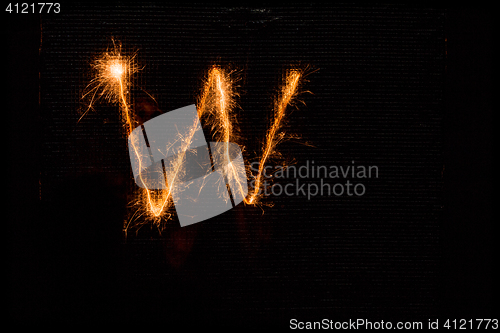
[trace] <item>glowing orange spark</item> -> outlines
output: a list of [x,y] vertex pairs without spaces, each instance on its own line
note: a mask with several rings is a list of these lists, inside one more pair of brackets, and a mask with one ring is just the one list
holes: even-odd
[[218,66],[213,66],[209,72],[206,80],[204,84],[203,91],[198,101],[197,106],[198,114],[201,118],[205,118],[207,124],[215,134],[215,140],[218,141],[228,142],[234,134],[233,123],[236,121],[233,113],[236,103],[235,98],[237,95],[234,89],[234,81],[231,77],[232,73],[228,73]]
[[[131,56],[127,56],[122,53],[121,44],[117,43],[113,40],[113,48],[105,52],[93,62],[92,66],[95,72],[95,76],[86,88],[86,92],[82,98],[90,98],[87,109],[82,115],[79,120],[79,122],[92,107],[98,99],[104,98],[111,102],[117,102],[120,106],[123,121],[125,125],[125,133],[128,137],[135,127],[134,115],[128,100],[130,83],[131,76],[138,71],[135,61],[135,54]],[[145,182],[141,175],[140,180],[144,186],[142,190],[149,211],[154,217],[158,217],[162,214],[170,196],[170,192],[159,190],[154,193],[145,186]],[[138,158],[140,154],[136,142],[132,142],[133,151]]]
[[[131,56],[126,56],[121,53],[121,45],[113,42],[114,48],[104,53],[94,61],[92,66],[95,71],[95,76],[87,87],[83,98],[89,98],[88,108],[79,120],[90,110],[98,99],[103,98],[119,104],[127,138],[137,125],[134,114],[129,104],[131,79],[132,75],[138,71],[135,61],[135,54]],[[211,128],[215,141],[229,142],[236,141],[237,133],[237,124],[234,112],[236,104],[235,80],[232,76],[232,72],[228,72],[217,66],[213,66],[209,71],[197,104],[198,115]],[[191,128],[187,133],[179,133],[179,140],[182,140],[182,145],[175,159],[169,161],[170,165],[164,165],[165,179],[169,179],[166,190],[151,190],[147,188],[146,183],[141,173],[139,178],[143,186],[135,203],[141,205],[142,209],[135,212],[131,219],[147,213],[158,225],[161,218],[170,218],[169,209],[173,203],[172,194],[177,180],[183,172],[183,162],[197,129],[198,118]],[[277,153],[275,148],[284,137],[284,133],[281,128],[287,107],[291,104],[296,94],[302,74],[299,70],[290,70],[286,74],[284,83],[274,103],[274,118],[266,135],[258,172],[256,176],[254,192],[244,199],[245,204],[257,204],[265,164],[270,157]],[[242,198],[246,192],[240,181],[248,179],[246,170],[241,170],[231,162],[229,145],[223,145],[225,151],[217,152],[217,156],[223,156],[224,173],[228,184],[236,182],[237,186],[231,186],[232,195],[239,194]],[[141,159],[138,142],[132,139],[131,144],[133,152],[136,156],[141,170]]]
[[[200,117],[205,116],[209,121],[219,141],[229,142],[232,137],[234,116],[232,116],[231,112],[235,104],[234,99],[235,95],[230,75],[218,67],[214,66],[209,72],[208,78],[205,84],[203,93],[199,101],[197,109]],[[167,179],[169,179],[166,190],[159,190],[155,191],[156,197],[152,195],[153,191],[146,189],[144,191],[149,214],[154,218],[161,217],[172,202],[171,197],[172,192],[175,187],[176,180],[183,171],[183,161],[197,129],[196,121],[188,133],[179,133],[179,137],[182,139],[183,145],[176,157],[166,169]],[[223,164],[228,166],[225,168],[227,179],[239,179],[238,174],[242,170],[237,170],[231,162]],[[132,148],[139,158],[138,150],[136,148],[136,143],[132,142]],[[229,146],[224,154],[229,162]],[[145,187],[145,182],[140,175],[140,180]],[[240,191],[243,191],[241,184]],[[124,106],[126,102],[124,99]]]
[[[236,105],[235,98],[237,95],[234,89],[234,81],[231,77],[231,74],[217,66],[213,66],[209,72],[204,88],[198,103],[198,112],[200,117],[204,116],[215,135],[217,141],[226,142],[235,141],[235,128],[236,120],[234,114],[234,109]],[[238,170],[230,160],[230,145],[225,145],[225,151],[220,152],[223,157],[224,173],[227,178],[227,183],[232,183],[236,182],[237,186],[231,190],[236,191],[244,198],[246,192],[240,179],[247,179],[245,170]],[[244,172],[246,177],[240,177]]]
[[105,52],[93,62],[92,67],[95,72],[95,76],[88,85],[82,98],[90,98],[87,109],[82,115],[79,120],[79,122],[92,107],[96,101],[101,98],[105,98],[111,102],[116,102],[120,104],[123,117],[127,126],[126,132],[127,136],[133,129],[133,123],[127,99],[131,76],[138,71],[135,61],[135,54],[128,56],[122,54],[122,48],[120,43],[116,43],[113,39],[113,48]]
[[287,106],[289,105],[296,94],[299,81],[302,75],[298,70],[291,70],[287,73],[285,82],[278,97],[275,101],[274,106],[274,120],[269,130],[266,135],[266,139],[255,182],[254,192],[247,198],[246,202],[250,204],[255,204],[258,196],[262,181],[262,176],[266,161],[273,153],[277,145],[284,137],[284,133],[278,131],[280,130]]
[[[92,88],[87,94],[93,93],[89,109],[90,109],[97,93],[100,92],[99,97],[104,96],[113,101],[117,101],[120,105],[124,121],[126,125],[126,134],[128,137],[135,127],[134,115],[129,105],[128,98],[128,88],[130,85],[130,75],[137,70],[131,58],[126,57],[121,54],[121,47],[117,48],[115,44],[115,48],[110,52],[106,52],[94,62],[94,67],[97,71],[97,76],[91,83]],[[175,184],[177,177],[182,171],[182,162],[185,152],[189,146],[195,133],[196,128],[195,124],[192,129],[184,138],[183,150],[178,156],[169,170],[172,170],[167,177],[170,181],[166,190],[151,190],[147,188],[146,183],[141,174],[139,179],[144,188],[140,190],[144,199],[149,214],[154,218],[161,218],[171,202],[171,194]],[[141,160],[137,142],[132,140],[131,145],[134,153],[138,159],[140,168]]]
[[[167,179],[169,179],[169,183],[167,185],[167,190],[159,190],[161,194],[156,202],[151,198],[151,191],[146,189],[148,198],[149,210],[154,217],[160,217],[163,213],[165,208],[168,207],[167,203],[171,203],[171,195],[178,177],[183,172],[184,158],[198,128],[198,119],[195,119],[193,125],[185,137],[182,133],[179,133],[183,143],[179,149],[179,153],[170,165],[166,166]],[[141,175],[140,176],[142,184],[146,187]],[[137,150],[134,145],[134,150],[137,151]]]
[[109,71],[111,76],[118,80],[121,80],[121,78],[125,70],[125,65],[121,62],[119,60],[115,59],[116,60],[112,60],[109,65]]

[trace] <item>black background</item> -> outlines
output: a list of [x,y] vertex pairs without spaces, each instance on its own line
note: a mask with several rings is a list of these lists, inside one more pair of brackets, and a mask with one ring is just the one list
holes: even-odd
[[[387,6],[291,7],[209,7],[165,8],[161,6],[63,5],[60,14],[47,15],[5,14],[4,38],[8,40],[7,87],[9,139],[9,203],[5,220],[9,237],[11,318],[21,323],[85,322],[150,323],[197,325],[275,326],[286,328],[290,319],[307,320],[365,318],[376,320],[425,320],[429,318],[487,318],[492,316],[491,167],[491,106],[490,102],[491,22],[488,9]],[[364,181],[368,192],[363,197],[275,197],[273,208],[238,207],[232,211],[189,228],[179,228],[175,218],[161,235],[149,227],[124,239],[121,230],[126,211],[129,159],[115,106],[104,105],[77,124],[81,93],[89,79],[89,61],[109,46],[111,36],[121,40],[127,52],[137,51],[138,61],[144,67],[133,82],[156,97],[162,113],[194,102],[206,69],[214,62],[240,70],[240,95],[238,114],[243,143],[252,161],[269,119],[271,102],[282,72],[290,64],[311,65],[311,72],[300,96],[304,103],[290,115],[287,130],[300,135],[315,147],[289,142],[280,147],[284,155],[295,159],[298,167],[313,159],[317,165],[378,165],[380,177]]]

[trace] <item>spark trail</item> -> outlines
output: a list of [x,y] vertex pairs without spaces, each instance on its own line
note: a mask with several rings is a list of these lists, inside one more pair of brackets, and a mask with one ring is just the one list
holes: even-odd
[[289,70],[286,74],[286,78],[279,94],[274,103],[274,118],[270,127],[266,135],[265,142],[260,160],[259,168],[255,180],[254,192],[247,197],[246,202],[250,204],[256,204],[258,201],[259,193],[262,183],[262,176],[266,161],[275,153],[276,146],[284,137],[285,133],[280,130],[282,126],[288,104],[290,104],[297,93],[299,82],[302,76],[301,72],[297,70]]
[[[216,141],[227,142],[235,141],[236,134],[236,126],[237,122],[234,114],[234,110],[236,106],[235,100],[237,96],[234,87],[235,80],[230,73],[217,66],[212,66],[209,72],[197,107],[200,118],[203,117],[207,122],[215,136]],[[237,191],[233,195],[245,196],[245,191],[240,179],[247,180],[246,171],[238,169],[231,161],[229,145],[224,145],[224,151],[217,152],[218,155],[223,157],[224,172],[227,183],[236,183],[236,188],[232,188],[232,191]],[[239,176],[245,174],[244,178]]]
[[[92,109],[97,100],[103,98],[111,102],[119,103],[120,111],[124,127],[125,135],[128,137],[135,127],[134,115],[129,103],[129,90],[132,75],[139,70],[135,62],[135,54],[131,56],[127,56],[123,54],[121,44],[117,43],[113,40],[113,48],[105,52],[93,62],[92,67],[95,73],[94,77],[86,88],[86,93],[83,94],[82,99],[89,98],[88,106],[86,110],[79,119],[79,121]],[[148,189],[145,185],[144,179],[140,175],[140,181],[144,186],[141,195],[147,206],[149,214],[155,217],[161,217],[170,196],[170,191],[161,190],[153,191]],[[140,151],[139,153],[137,142],[131,141],[133,150],[140,162]],[[169,188],[171,191],[172,185]]]
[[117,44],[113,39],[113,48],[104,53],[93,62],[92,67],[95,73],[95,77],[91,81],[86,88],[86,93],[83,94],[82,99],[89,98],[88,106],[86,110],[79,119],[79,122],[93,107],[95,102],[100,98],[104,98],[111,102],[115,102],[119,103],[122,116],[125,122],[127,136],[133,129],[133,123],[132,116],[129,109],[129,105],[127,101],[128,90],[130,85],[130,77],[139,70],[135,62],[135,54],[131,56],[124,56],[122,53],[122,48],[121,44]]
[[[103,98],[110,102],[119,104],[125,134],[128,138],[131,132],[140,124],[135,120],[134,113],[129,101],[130,96],[131,76],[139,70],[135,61],[135,54],[127,56],[122,53],[121,44],[113,42],[113,48],[105,52],[93,62],[92,67],[95,72],[95,76],[88,85],[82,98],[89,98],[88,106],[79,121],[91,110],[98,99]],[[237,141],[238,135],[238,128],[235,113],[237,93],[235,89],[236,78],[233,72],[229,72],[218,66],[212,66],[208,72],[197,102],[198,115],[211,130],[215,141],[227,143]],[[174,191],[176,181],[183,172],[183,161],[197,129],[197,118],[188,133],[178,133],[182,144],[174,160],[170,161],[170,165],[164,167],[165,177],[168,181],[164,190],[154,190],[148,189],[141,173],[139,177],[143,187],[138,189],[139,193],[134,205],[140,205],[139,209],[129,221],[124,230],[128,228],[133,219],[145,214],[155,221],[158,226],[162,218],[169,220],[173,207],[172,192]],[[275,99],[273,108],[274,116],[265,137],[258,171],[255,177],[255,188],[244,199],[245,204],[257,205],[259,201],[259,192],[262,185],[262,177],[266,162],[277,153],[276,146],[283,140],[285,133],[282,128],[288,106],[293,103],[293,99],[297,94],[299,84],[302,77],[302,72],[296,69],[286,71],[284,81]],[[231,187],[232,193],[244,197],[245,192],[241,180],[248,181],[247,169],[239,169],[231,162],[229,145],[222,145],[224,151],[217,151],[217,156],[223,156],[224,172],[226,183],[237,184]],[[132,140],[131,145],[140,165],[142,160],[138,142]]]

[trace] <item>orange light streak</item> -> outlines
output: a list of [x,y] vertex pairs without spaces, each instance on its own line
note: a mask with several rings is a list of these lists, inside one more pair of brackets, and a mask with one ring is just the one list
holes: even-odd
[[[127,138],[135,127],[134,115],[129,105],[128,101],[130,81],[131,76],[138,71],[135,61],[135,54],[131,56],[122,55],[121,44],[117,44],[113,39],[113,49],[109,50],[104,53],[93,62],[92,66],[96,74],[87,87],[85,93],[82,98],[90,97],[87,109],[82,115],[78,121],[82,119],[89,110],[93,109],[93,106],[99,98],[104,98],[111,102],[117,102],[120,106],[122,116],[125,126],[125,133]],[[160,217],[162,214],[168,202],[173,185],[172,183],[167,191],[163,190],[155,191],[157,198],[153,198],[151,190],[147,189],[144,179],[140,175],[140,180],[144,188],[142,190],[148,208],[148,212],[154,217]],[[133,151],[141,164],[140,154],[136,142],[132,141]]]
[[297,70],[291,70],[287,72],[286,77],[285,84],[283,85],[280,93],[274,104],[274,120],[269,130],[266,135],[266,139],[255,182],[254,192],[246,198],[246,202],[250,204],[255,204],[258,200],[258,193],[262,184],[262,176],[266,162],[270,156],[274,153],[277,145],[284,137],[284,132],[279,132],[286,112],[287,107],[291,102],[293,98],[297,93],[298,84],[302,74]]
[[[203,92],[198,104],[198,111],[199,115],[209,119],[207,121],[215,133],[217,141],[227,142],[234,141],[236,120],[234,114],[234,109],[236,105],[235,98],[237,95],[234,89],[234,80],[231,79],[231,74],[217,66],[213,66],[209,72],[207,80],[205,82]],[[238,188],[232,188],[232,191],[238,191],[243,198],[245,193],[239,174],[245,173],[245,182],[247,179],[245,170],[237,170],[231,161],[230,156],[229,145],[225,145],[226,149],[222,153],[224,158],[222,163],[224,166],[224,174],[226,175],[228,183],[236,182]]]
[[[127,138],[137,125],[134,115],[129,103],[129,90],[132,75],[138,71],[135,61],[135,54],[131,56],[124,56],[121,51],[121,46],[113,41],[114,49],[107,51],[94,61],[92,66],[96,73],[94,77],[86,88],[86,92],[82,98],[90,98],[87,109],[82,115],[78,121],[90,110],[98,99],[103,98],[119,104]],[[213,66],[209,71],[197,103],[198,116],[210,127],[216,141],[229,142],[237,140],[237,124],[234,112],[236,105],[235,79],[231,72],[226,71],[218,66]],[[276,152],[276,146],[283,140],[285,133],[281,130],[287,108],[292,102],[297,93],[299,83],[302,77],[302,72],[293,68],[286,73],[284,82],[274,102],[274,117],[266,135],[254,188],[244,200],[245,204],[258,205],[263,173],[266,163]],[[140,173],[139,178],[144,188],[138,190],[140,194],[136,203],[142,205],[141,212],[137,211],[131,219],[138,215],[146,213],[159,225],[162,217],[168,218],[169,212],[173,202],[172,195],[176,181],[183,170],[183,161],[197,129],[198,118],[189,133],[179,133],[179,137],[183,143],[175,159],[166,169],[168,182],[166,190],[151,190],[147,188],[146,182]],[[230,145],[226,145],[223,162],[226,181],[238,184],[235,189],[233,185],[231,190],[243,196],[244,192],[240,175],[245,174],[244,181],[248,181],[247,171],[237,169],[230,159]],[[142,170],[138,143],[132,140],[131,145],[139,163],[139,169]],[[130,220],[125,231],[131,222]]]
[[88,106],[86,110],[82,115],[78,121],[79,121],[92,109],[95,102],[100,98],[104,98],[111,102],[118,102],[121,106],[122,115],[125,119],[127,127],[127,135],[132,131],[133,127],[132,121],[126,97],[130,83],[131,76],[138,71],[135,61],[135,53],[131,56],[124,56],[121,51],[121,44],[117,44],[113,39],[113,48],[104,53],[93,62],[92,67],[95,73],[95,77],[90,82],[86,88],[86,93],[83,94],[82,99],[89,98]]

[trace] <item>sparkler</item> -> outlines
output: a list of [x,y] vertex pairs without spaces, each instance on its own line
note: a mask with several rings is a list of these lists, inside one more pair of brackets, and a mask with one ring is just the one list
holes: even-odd
[[[134,113],[129,103],[131,80],[132,75],[139,70],[135,61],[135,54],[128,56],[123,55],[121,45],[113,40],[113,48],[107,51],[94,61],[92,65],[95,72],[95,76],[87,87],[83,98],[89,98],[88,106],[79,121],[91,110],[98,99],[103,98],[110,102],[119,104],[127,138],[138,124],[134,119]],[[227,142],[236,141],[238,132],[236,119],[234,111],[237,105],[234,72],[229,72],[218,66],[212,66],[209,71],[197,103],[198,116],[210,127],[216,141]],[[148,188],[142,174],[138,176],[144,188],[138,190],[138,195],[131,205],[140,207],[130,219],[125,229],[126,231],[133,219],[137,220],[140,216],[147,215],[159,226],[161,219],[168,220],[172,215],[172,192],[175,188],[176,181],[183,172],[183,161],[197,129],[196,121],[187,133],[179,133],[179,138],[182,143],[176,158],[170,161],[168,165],[163,164],[165,179],[170,179],[165,190],[152,190]],[[262,185],[262,177],[265,165],[269,158],[277,154],[276,147],[286,137],[282,127],[286,114],[286,110],[297,94],[299,83],[303,75],[301,71],[293,69],[286,72],[284,82],[274,103],[274,118],[266,134],[254,189],[244,200],[245,204],[257,205],[259,201],[259,192]],[[248,180],[247,171],[239,168],[231,162],[229,145],[219,145],[223,150],[215,155],[223,157],[222,165],[227,185],[231,182],[238,186],[232,186],[233,195],[239,195],[243,197],[245,193],[240,179]],[[131,145],[140,165],[141,160],[138,142],[132,140]]]

